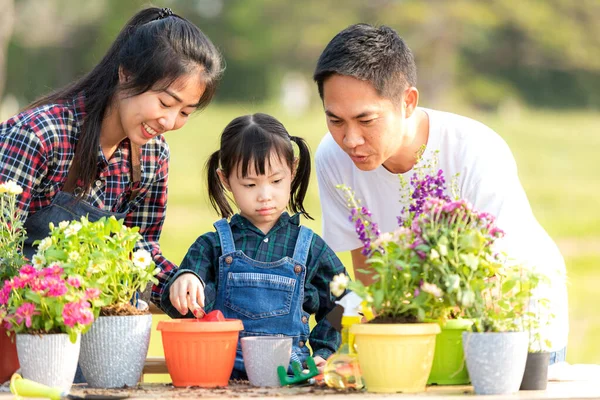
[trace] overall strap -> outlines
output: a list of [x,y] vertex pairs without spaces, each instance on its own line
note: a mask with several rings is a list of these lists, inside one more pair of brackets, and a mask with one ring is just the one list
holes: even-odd
[[231,253],[235,251],[235,246],[231,228],[227,220],[228,219],[222,219],[216,222],[212,225],[216,228],[221,244],[222,250],[222,254],[226,254]]
[[313,235],[313,231],[305,226],[300,226],[300,231],[296,243],[293,256],[293,259],[299,262],[303,265],[306,265],[307,260]]
[[[130,142],[130,158],[129,158],[131,169],[131,183],[132,191],[129,197],[129,201],[134,200],[141,188],[140,186],[141,178],[141,162],[140,147],[136,144]],[[74,157],[70,167],[68,171],[67,178],[61,191],[69,193],[74,193],[79,175],[79,160],[80,146],[76,146]]]

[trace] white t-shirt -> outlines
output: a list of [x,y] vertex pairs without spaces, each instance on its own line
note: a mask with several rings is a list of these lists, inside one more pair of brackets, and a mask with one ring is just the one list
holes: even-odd
[[[541,296],[551,299],[550,309],[554,317],[542,336],[552,342],[552,350],[559,350],[566,346],[568,334],[568,309],[564,261],[556,245],[534,217],[526,195],[518,177],[516,164],[510,149],[502,138],[488,127],[477,121],[454,114],[429,109],[419,108],[429,115],[429,137],[423,159],[430,159],[433,151],[438,150],[439,168],[443,170],[448,186],[452,176],[459,172],[458,184],[459,196],[471,202],[477,211],[484,211],[496,216],[497,226],[506,232],[501,248],[512,258],[536,267],[550,277],[553,286],[539,291]],[[400,202],[400,180],[397,174],[391,173],[382,166],[372,171],[360,171],[347,154],[339,147],[328,132],[318,147],[315,159],[323,220],[323,238],[334,251],[339,252],[361,248],[362,244],[357,237],[353,224],[349,222],[349,212],[343,192],[335,187],[339,184],[345,184],[354,190],[357,198],[371,211],[373,221],[377,223],[381,232],[389,232],[398,228],[397,219],[403,206]],[[409,171],[403,176],[408,182],[413,172]]]

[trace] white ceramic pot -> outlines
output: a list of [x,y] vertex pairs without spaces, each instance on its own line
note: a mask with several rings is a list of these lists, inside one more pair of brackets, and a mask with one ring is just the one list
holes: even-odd
[[463,345],[468,371],[476,395],[499,395],[510,394],[518,392],[523,377],[527,355],[528,345],[528,332],[483,333],[463,332]]
[[25,378],[52,387],[60,388],[65,392],[69,391],[71,387],[75,376],[80,350],[81,341],[79,334],[76,342],[72,344],[67,334],[45,334],[39,335],[17,334],[16,338],[17,352],[21,369],[21,375]]
[[82,336],[81,352],[79,362],[86,381],[90,387],[111,388],[130,386],[136,386],[140,380],[148,350],[152,321],[152,314],[124,316],[103,316],[98,318],[87,333]]

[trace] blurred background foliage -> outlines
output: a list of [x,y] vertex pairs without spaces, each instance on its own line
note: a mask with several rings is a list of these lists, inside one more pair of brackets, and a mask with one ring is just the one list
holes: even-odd
[[[178,264],[197,236],[209,230],[218,217],[208,204],[202,167],[209,154],[217,148],[220,131],[237,115],[266,111],[280,119],[292,134],[305,137],[313,151],[327,130],[320,100],[311,76],[320,52],[335,34],[352,23],[363,22],[388,25],[396,29],[415,53],[419,74],[420,104],[470,116],[489,125],[507,141],[519,165],[519,174],[537,218],[558,244],[566,260],[569,275],[570,333],[567,361],[600,363],[600,316],[595,308],[600,299],[600,215],[597,205],[600,191],[598,152],[600,152],[600,0],[438,0],[338,0],[164,0],[153,5],[169,8],[197,24],[221,50],[228,65],[215,102],[179,131],[166,135],[171,149],[168,213],[160,243],[166,256]],[[148,2],[136,0],[0,0],[0,118],[5,119],[41,94],[66,84],[90,70],[100,59],[126,21]],[[305,206],[317,220],[304,222],[320,233],[319,202],[316,180],[313,176]],[[162,352],[159,335],[152,335],[150,354],[157,355]],[[351,264],[348,254],[340,254],[347,267]]]
[[[535,107],[600,109],[600,2],[596,0],[573,1],[569,0],[486,0],[482,1],[340,0],[165,0],[158,6],[167,6],[196,23],[222,51],[227,62],[227,69],[218,96],[220,102],[263,102],[279,95],[284,81],[291,71],[309,81],[317,58],[326,44],[338,31],[357,21],[389,25],[397,30],[414,51],[419,69],[419,88],[426,105],[456,103],[493,110],[507,103],[520,103]],[[95,0],[84,2],[73,0],[0,0],[6,4],[13,3],[14,28],[8,44],[7,79],[5,93],[13,95],[21,103],[28,102],[49,89],[59,87],[91,69],[102,55],[129,16],[148,3],[136,0]]]

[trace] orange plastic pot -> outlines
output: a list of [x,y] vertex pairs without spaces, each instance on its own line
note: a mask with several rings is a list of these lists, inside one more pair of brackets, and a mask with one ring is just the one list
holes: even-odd
[[161,333],[166,364],[174,386],[179,387],[195,386],[206,387],[222,387],[227,386],[234,365],[239,334],[243,327],[242,321],[237,319],[229,319],[224,321],[206,322],[194,319],[176,319],[178,320],[160,321],[157,328]]
[[6,329],[0,325],[0,384],[1,384],[9,380],[12,374],[19,368],[19,364],[16,347],[15,336],[8,337]]

